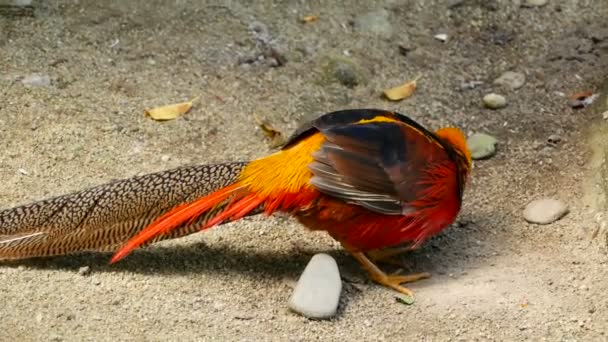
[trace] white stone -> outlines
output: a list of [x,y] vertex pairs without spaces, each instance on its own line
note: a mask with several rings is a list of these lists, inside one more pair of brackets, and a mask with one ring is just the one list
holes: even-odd
[[556,221],[561,218],[569,212],[569,209],[566,204],[558,200],[550,198],[543,198],[530,202],[525,208],[523,214],[525,220],[531,223],[542,224],[548,224]]
[[448,35],[443,33],[442,34],[438,34],[433,37],[438,40],[443,42],[447,41],[448,37]]
[[501,95],[493,93],[492,93],[485,95],[483,98],[483,102],[486,107],[492,109],[498,109],[503,108],[507,105],[507,101],[505,97]]
[[37,86],[41,87],[50,86],[51,84],[51,80],[50,76],[46,75],[37,74],[33,74],[25,77],[21,80],[21,83],[27,86]]
[[288,304],[290,309],[309,318],[322,319],[326,319],[335,315],[338,307],[342,284],[337,264],[333,258],[326,254],[315,254],[311,259],[299,279],[296,285]]
[[547,4],[548,0],[524,0],[522,4],[523,7],[541,7]]
[[519,72],[507,71],[501,75],[501,76],[494,80],[493,84],[496,85],[505,87],[512,90],[516,90],[520,88],[525,84],[526,78],[524,74]]

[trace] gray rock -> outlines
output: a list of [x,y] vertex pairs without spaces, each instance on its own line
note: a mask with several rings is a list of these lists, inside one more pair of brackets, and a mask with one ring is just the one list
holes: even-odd
[[25,77],[21,80],[21,83],[27,86],[42,87],[47,87],[51,85],[51,80],[50,76],[46,75],[37,74],[33,74]]
[[385,38],[390,38],[393,33],[393,29],[391,24],[389,20],[390,13],[385,9],[381,9],[371,12],[369,12],[356,18],[354,22],[355,28],[359,31],[381,36]]
[[0,6],[6,6],[25,7],[32,6],[32,0],[0,0]]
[[561,218],[569,212],[568,206],[564,203],[558,200],[550,198],[543,198],[530,202],[525,208],[523,214],[525,220],[531,223],[542,224],[548,224],[556,221]]
[[329,81],[336,80],[343,85],[350,88],[353,88],[363,82],[363,77],[356,65],[356,64],[349,59],[340,57],[341,58],[332,58],[330,59],[326,69],[324,78]]
[[501,95],[493,93],[492,93],[485,95],[483,98],[483,102],[486,107],[492,109],[498,109],[506,107],[507,103],[507,101],[505,97]]
[[511,90],[516,90],[522,87],[525,83],[526,79],[524,74],[519,72],[507,71],[501,75],[501,76],[494,80],[493,84],[495,85],[504,87]]
[[496,153],[496,149],[497,139],[487,134],[479,133],[475,133],[467,139],[467,144],[471,153],[471,157],[476,160],[484,159],[492,157]]
[[524,7],[541,7],[547,4],[548,2],[548,0],[524,0],[521,6]]
[[326,319],[335,315],[338,306],[342,285],[338,267],[334,259],[330,256],[326,254],[316,254],[312,258],[301,275],[290,299],[288,305],[290,309],[308,318],[321,319]]
[[547,138],[547,142],[550,144],[555,145],[559,144],[562,140],[562,138],[560,135],[556,134],[552,134]]

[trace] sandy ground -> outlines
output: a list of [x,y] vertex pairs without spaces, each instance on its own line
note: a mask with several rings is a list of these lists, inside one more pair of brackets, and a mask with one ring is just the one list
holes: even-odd
[[[0,179],[0,206],[8,207],[125,177],[191,164],[255,158],[271,152],[253,118],[254,112],[289,132],[305,117],[342,108],[374,107],[398,110],[433,128],[448,124],[494,135],[501,141],[496,157],[477,162],[458,223],[403,260],[411,271],[430,271],[434,277],[411,285],[418,299],[412,307],[396,303],[393,293],[369,282],[354,260],[323,234],[310,233],[288,218],[251,219],[142,250],[115,266],[107,266],[108,254],[90,254],[7,264],[0,266],[0,338],[24,341],[293,340],[366,340],[451,341],[460,340],[606,341],[608,335],[608,257],[604,240],[589,238],[597,224],[590,206],[582,200],[584,181],[589,172],[585,130],[596,117],[591,110],[571,110],[562,94],[598,88],[606,74],[606,22],[608,2],[600,0],[554,1],[541,8],[522,8],[512,1],[358,1],[342,6],[316,1],[163,1],[87,1],[36,1],[35,16],[8,14],[0,15]],[[289,312],[285,306],[295,281],[312,254],[325,251],[336,257],[345,280],[339,315],[330,321],[311,321]],[[545,226],[529,225],[522,218],[522,209],[529,200],[549,195],[566,201],[572,212],[557,223]],[[198,97],[201,103],[183,118],[161,124],[144,117],[142,109]],[[350,59],[362,74],[360,84],[352,89],[327,79],[326,64],[335,56]],[[379,97],[381,90],[419,75],[424,75],[413,98],[392,104]],[[392,35],[363,32],[352,25],[357,17],[384,8]],[[509,69],[527,74],[526,84],[516,92],[494,88],[491,81]],[[509,107],[495,111],[484,109],[479,99],[492,89],[508,97]],[[26,87],[18,80],[33,73],[49,74],[54,82],[48,87]],[[307,14],[319,14],[318,21],[304,26],[298,19]],[[461,83],[478,80],[486,83],[474,89],[462,89]],[[286,57],[285,65],[277,67],[271,49]],[[547,137],[556,134],[562,141],[549,147]],[[432,37],[437,33],[449,34],[445,44]],[[91,275],[79,275],[79,267],[90,266]]]

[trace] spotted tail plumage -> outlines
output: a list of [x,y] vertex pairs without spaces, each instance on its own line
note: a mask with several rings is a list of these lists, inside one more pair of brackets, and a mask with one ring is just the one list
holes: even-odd
[[[234,183],[247,163],[242,162],[184,167],[141,176],[102,185],[85,190],[0,211],[0,260],[16,259],[67,254],[82,251],[113,251],[169,210],[183,203],[191,201]],[[166,239],[181,237],[198,231],[202,225],[220,211],[222,207],[216,207],[195,220],[187,223],[170,232],[157,236],[146,244]]]

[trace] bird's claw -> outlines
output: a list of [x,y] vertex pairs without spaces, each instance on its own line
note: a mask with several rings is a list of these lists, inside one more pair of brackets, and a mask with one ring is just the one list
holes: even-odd
[[408,275],[382,275],[374,276],[373,279],[376,282],[380,284],[390,288],[408,296],[413,297],[413,292],[407,288],[401,285],[401,284],[413,282],[423,279],[430,278],[432,274],[425,272]]

